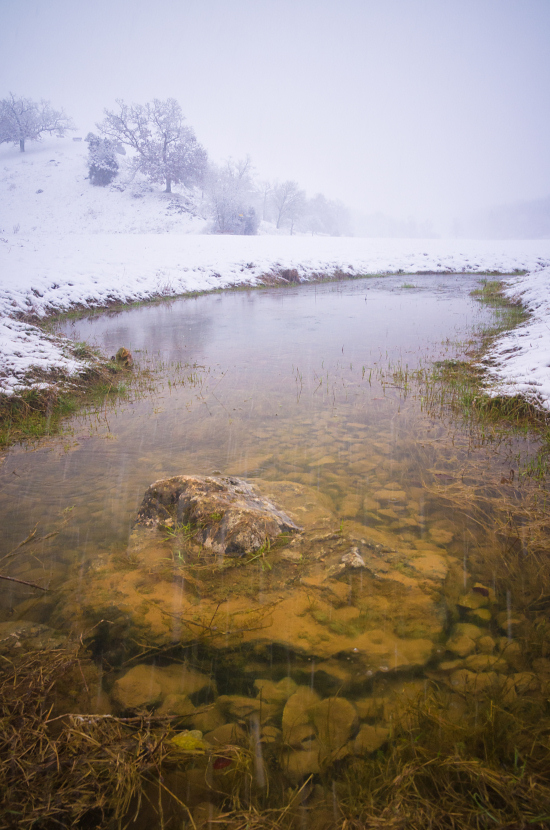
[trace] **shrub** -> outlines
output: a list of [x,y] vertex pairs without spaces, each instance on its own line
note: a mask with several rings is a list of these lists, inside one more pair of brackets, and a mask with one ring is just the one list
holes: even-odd
[[92,185],[101,186],[105,186],[111,183],[117,174],[119,167],[116,155],[116,146],[114,142],[108,139],[103,139],[90,132],[86,138],[89,150],[88,161],[89,178]]

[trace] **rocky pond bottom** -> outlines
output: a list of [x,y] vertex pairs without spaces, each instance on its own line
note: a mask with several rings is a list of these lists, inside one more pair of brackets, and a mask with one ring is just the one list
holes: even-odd
[[[515,636],[528,621],[496,600],[496,580],[483,582],[464,572],[464,528],[441,516],[426,526],[419,511],[418,491],[389,476],[363,500],[348,498],[348,519],[338,519],[329,500],[313,488],[296,482],[255,480],[253,484],[233,476],[182,476],[156,481],[146,490],[126,549],[104,554],[91,561],[84,583],[77,571],[57,592],[50,627],[82,636],[100,665],[115,667],[106,675],[88,675],[87,711],[127,718],[150,717],[165,724],[172,744],[194,762],[170,777],[169,790],[197,815],[218,816],[234,786],[239,748],[252,754],[251,787],[262,792],[275,775],[293,789],[308,784],[309,809],[327,807],[325,789],[311,790],[318,777],[335,776],[342,763],[373,757],[391,744],[411,706],[426,700],[434,684],[443,692],[440,714],[452,722],[467,722],[468,700],[493,696],[502,705],[539,696],[550,682],[550,659],[531,660]],[[28,643],[47,636],[47,628],[3,624],[4,633]],[[399,517],[399,529],[368,527],[357,519],[371,513]],[[151,819],[150,810],[144,808],[135,827]]]
[[[436,285],[427,278],[418,290],[385,281],[295,291],[296,295],[209,297],[171,308],[139,309],[139,338],[149,332],[162,346],[154,391],[71,419],[72,433],[37,446],[13,448],[0,465],[3,530],[0,548],[2,572],[47,591],[10,581],[0,599],[0,678],[3,724],[0,778],[8,811],[26,794],[66,818],[86,815],[86,826],[106,826],[115,809],[128,827],[322,828],[520,826],[538,827],[550,813],[550,658],[550,536],[546,484],[528,475],[534,438],[456,416],[432,375],[433,360],[459,361],[470,345],[472,304],[460,280]],[[112,319],[106,354],[131,341],[130,311]],[[84,769],[82,787],[97,800],[86,802],[69,787],[73,776]],[[422,323],[425,309],[434,330],[428,339]],[[42,828],[28,811],[27,827]],[[218,303],[228,303],[229,313],[218,315]],[[32,740],[23,732],[32,721]]]

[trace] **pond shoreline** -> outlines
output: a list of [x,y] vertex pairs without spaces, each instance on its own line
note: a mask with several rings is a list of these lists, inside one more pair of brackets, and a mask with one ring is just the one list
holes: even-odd
[[[407,277],[441,275],[441,271],[426,270],[407,273],[387,271],[381,274],[354,274],[337,269],[331,273],[311,274],[302,279],[295,268],[276,274],[264,274],[252,282],[243,282],[219,288],[208,288],[176,294],[159,293],[148,298],[125,302],[113,300],[97,305],[76,304],[66,311],[53,311],[42,318],[35,313],[19,316],[18,325],[33,327],[48,342],[55,345],[71,361],[65,368],[37,369],[26,373],[25,388],[10,395],[0,392],[0,447],[5,448],[18,441],[55,434],[64,415],[71,414],[81,407],[88,405],[103,394],[114,396],[120,392],[124,393],[137,379],[134,370],[120,365],[93,349],[86,343],[74,343],[69,339],[55,333],[56,325],[70,319],[79,319],[120,312],[140,307],[238,291],[259,291],[272,288],[295,288],[299,285],[304,285],[398,276]],[[497,271],[475,272],[442,272],[447,276],[479,276],[481,280],[490,277],[500,285],[498,304],[511,306],[519,304],[511,298],[511,288],[507,287],[506,298],[504,280],[529,275],[516,269],[513,273]],[[485,362],[489,353],[494,351],[495,340],[501,332],[497,331],[486,339],[480,352],[471,361],[471,367]],[[484,364],[483,369],[485,380],[491,378],[491,370]],[[527,400],[536,421],[538,417],[537,407]],[[482,391],[483,379],[479,378],[478,392]],[[510,393],[504,397],[515,397]]]
[[9,396],[37,386],[43,378],[33,378],[36,367],[42,372],[55,369],[71,376],[84,368],[64,341],[51,337],[33,323],[75,308],[96,308],[166,297],[176,297],[199,292],[281,282],[286,278],[290,283],[326,280],[327,276],[345,277],[418,274],[513,275],[517,278],[550,265],[550,244],[548,240],[497,240],[380,239],[311,237],[218,237],[205,235],[113,234],[38,234],[27,237],[6,235],[0,250],[0,393]]

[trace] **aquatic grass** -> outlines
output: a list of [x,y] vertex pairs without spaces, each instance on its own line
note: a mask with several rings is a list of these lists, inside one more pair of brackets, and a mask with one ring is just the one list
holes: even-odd
[[[471,291],[470,295],[479,302],[493,309],[494,313],[494,320],[493,324],[481,328],[478,333],[486,341],[504,332],[514,328],[528,319],[529,315],[520,302],[514,301],[505,295],[502,281],[482,279],[480,287]],[[486,347],[487,343],[483,342],[482,347]]]
[[22,441],[34,441],[46,436],[54,435],[63,430],[66,417],[74,414],[85,407],[103,406],[108,398],[116,399],[126,395],[131,384],[135,389],[150,384],[150,375],[145,371],[124,366],[115,359],[105,360],[97,350],[82,342],[67,344],[74,355],[87,363],[78,374],[68,375],[59,370],[48,371],[34,370],[30,381],[40,383],[38,387],[27,389],[12,395],[0,394],[0,448]]
[[36,441],[44,437],[56,435],[68,429],[66,421],[69,416],[81,413],[86,416],[103,410],[116,408],[120,402],[151,395],[158,386],[157,375],[170,370],[174,373],[171,380],[172,386],[182,385],[199,388],[199,396],[203,394],[207,377],[210,371],[195,364],[154,367],[158,371],[153,372],[145,365],[124,366],[113,360],[106,361],[99,358],[96,352],[81,343],[82,355],[92,361],[86,371],[78,375],[66,376],[62,373],[46,374],[43,378],[44,387],[26,390],[11,396],[0,394],[0,449],[22,441]]
[[27,828],[44,829],[56,826],[75,826],[79,821],[93,819],[98,823],[127,814],[131,800],[141,789],[143,776],[156,766],[161,753],[148,743],[147,730],[133,732],[121,721],[115,718],[60,715],[54,710],[56,694],[67,695],[88,661],[78,648],[70,646],[51,652],[33,652],[23,655],[3,655],[0,670],[0,780],[1,827],[6,829]]
[[461,718],[456,720],[448,708],[453,698],[446,690],[433,685],[431,689],[401,713],[394,727],[394,737],[385,750],[368,759],[358,759],[351,762],[336,785],[339,805],[344,815],[341,826],[349,828],[403,828],[419,830],[429,827],[453,830],[492,827],[546,827],[550,816],[550,748],[548,737],[550,722],[547,702],[543,692],[510,700],[504,686],[492,688],[490,694],[461,696]]
[[486,278],[482,278],[480,287],[471,291],[471,296],[484,303],[489,304],[494,307],[497,306],[507,307],[509,303],[504,296],[502,282],[498,280],[489,280]]
[[480,364],[471,361],[451,360],[435,361],[430,372],[426,371],[422,376],[417,375],[415,380],[420,380],[424,387],[422,394],[427,406],[457,409],[467,418],[475,417],[480,421],[495,423],[502,422],[505,427],[524,428],[528,425],[532,427],[545,427],[548,419],[539,409],[519,395],[513,396],[501,396],[491,394],[487,387],[487,381],[484,369]]
[[[155,791],[158,797],[151,800],[159,829],[174,825],[165,823],[164,804],[181,814],[189,827],[196,826],[188,806],[166,784],[171,772],[200,766],[206,772],[219,757],[232,759],[228,806],[240,809],[250,802],[247,775],[254,767],[255,756],[244,748],[231,746],[208,750],[181,749],[171,740],[180,730],[178,717],[161,717],[145,713],[127,717],[92,713],[74,714],[70,707],[74,700],[73,688],[84,683],[84,707],[93,705],[94,694],[86,684],[86,676],[91,681],[95,674],[93,663],[80,644],[70,644],[52,651],[3,652],[0,665],[0,827],[4,830],[47,830],[54,827],[87,827],[120,828],[132,824]],[[166,796],[165,803],[160,797],[161,789]]]
[[[82,672],[90,678],[91,662],[80,647],[70,646],[54,651],[4,656],[0,669],[0,775],[3,806],[3,827],[46,830],[51,826],[98,826],[115,828],[146,819],[159,827],[192,826],[197,817],[175,780],[185,780],[186,771],[199,770],[206,780],[219,768],[209,794],[214,824],[233,830],[272,828],[328,827],[342,830],[373,828],[464,830],[473,827],[546,827],[550,814],[550,715],[548,703],[548,681],[511,698],[504,678],[486,693],[460,696],[435,681],[427,685],[423,694],[397,709],[389,741],[374,753],[348,757],[335,764],[322,764],[320,774],[307,776],[291,787],[281,769],[286,748],[279,742],[260,746],[250,723],[250,744],[231,744],[214,749],[187,751],[178,749],[170,739],[182,729],[182,717],[159,717],[152,713],[126,717],[64,713],[75,681]],[[461,700],[460,718],[453,716],[452,701]]]
[[12,548],[0,557],[0,570],[6,568],[12,571],[12,574],[0,573],[0,580],[5,580],[23,585],[46,592],[52,587],[48,584],[44,585],[31,582],[14,575],[19,573],[17,566],[32,558],[35,562],[43,564],[46,549],[51,546],[53,541],[69,523],[75,505],[73,505],[62,510],[54,523],[47,532],[39,531],[39,522],[37,522],[30,532]]
[[278,743],[261,747],[232,744],[214,750],[180,751],[171,741],[181,719],[151,715],[122,718],[110,716],[61,714],[51,710],[51,702],[74,673],[86,667],[86,656],[71,648],[48,654],[48,669],[43,668],[45,653],[30,654],[3,664],[0,675],[3,716],[0,726],[0,775],[2,779],[3,827],[44,829],[56,825],[118,827],[146,815],[160,827],[194,825],[194,814],[180,788],[174,792],[174,782],[189,770],[201,770],[207,781],[217,767],[220,771],[209,795],[214,825],[233,830],[272,828],[329,827],[341,830],[376,828],[463,830],[473,827],[546,827],[550,810],[550,762],[547,702],[540,693],[508,702],[500,692],[463,699],[464,711],[459,722],[448,715],[449,693],[434,686],[398,714],[389,743],[375,753],[324,766],[318,776],[309,775],[290,788],[280,770],[282,746]]
[[[550,609],[549,554],[550,530],[546,504],[538,488],[531,486],[524,507],[505,497],[509,485],[486,480],[482,493],[459,479],[451,487],[431,485],[431,493],[484,525],[491,530],[490,556],[484,550],[475,565],[476,575],[494,585],[501,600],[514,585],[513,612],[526,616],[513,641],[522,662],[513,668],[521,676],[532,677],[535,670],[539,679],[510,695],[516,673],[495,675],[494,683],[485,693],[462,693],[450,688],[441,676],[434,677],[416,701],[393,716],[391,738],[375,753],[348,757],[333,765],[321,765],[321,772],[290,785],[284,774],[284,747],[279,743],[262,745],[259,757],[253,725],[242,722],[249,731],[250,745],[219,747],[212,756],[231,761],[208,795],[215,813],[214,823],[235,830],[270,828],[330,827],[340,830],[393,827],[405,830],[429,827],[456,830],[491,827],[544,827],[550,819],[550,724],[548,655],[550,651],[550,625],[545,617]],[[144,812],[140,811],[138,822],[146,819],[154,826],[184,826],[193,810],[180,789],[174,792],[168,776],[172,774],[182,777],[190,766],[208,773],[208,756],[175,755],[167,750],[170,721],[156,722],[154,713],[136,720],[131,730],[138,747],[159,747],[155,765],[138,778],[135,792],[124,821],[130,821],[136,813],[140,794]],[[199,605],[194,619],[177,620],[195,628],[197,638],[190,648],[195,657],[198,644],[205,650],[218,638],[223,641],[233,626],[224,619],[222,630],[214,630],[225,612],[221,604],[221,613],[201,615]],[[123,729],[123,748],[117,748],[117,772],[122,775],[129,756],[122,751],[127,744],[130,725],[122,719],[114,719],[117,729]],[[103,826],[111,826],[109,781],[105,782]],[[99,760],[112,748],[109,737],[101,733],[102,749],[97,749]],[[94,766],[97,761],[78,745],[80,762]],[[460,701],[460,720],[453,716],[452,702]],[[263,786],[258,783],[258,756],[262,761]],[[261,628],[262,620],[253,615],[249,625]],[[161,789],[167,800],[151,797]],[[477,480],[484,459],[478,459]],[[57,803],[63,804],[64,789]]]
[[528,319],[528,313],[518,304],[505,297],[501,281],[483,279],[480,287],[471,292],[472,297],[494,309],[493,321],[475,332],[475,341],[470,343],[466,359],[451,359],[435,361],[431,366],[425,366],[413,372],[400,365],[379,369],[378,374],[383,388],[393,385],[403,390],[405,394],[413,393],[419,398],[423,409],[434,418],[459,413],[471,431],[478,434],[481,440],[500,441],[507,436],[533,434],[539,443],[534,456],[525,459],[520,474],[543,480],[550,472],[550,419],[547,413],[520,395],[506,396],[494,394],[490,385],[490,379],[482,362],[483,356],[497,336],[518,326]]

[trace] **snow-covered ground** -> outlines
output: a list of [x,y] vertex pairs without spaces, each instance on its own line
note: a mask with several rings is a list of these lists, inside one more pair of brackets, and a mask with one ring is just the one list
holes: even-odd
[[510,395],[519,394],[541,408],[550,411],[550,267],[530,271],[527,275],[507,281],[506,294],[511,298],[519,301],[531,313],[528,321],[498,339],[489,353],[485,362],[489,367],[489,373],[495,394]]
[[367,239],[269,235],[250,237],[213,236],[205,233],[206,221],[187,211],[192,205],[183,194],[167,195],[124,177],[115,187],[92,187],[86,179],[86,143],[64,138],[29,145],[25,155],[12,146],[0,146],[0,391],[10,395],[33,384],[31,367],[76,372],[83,367],[63,340],[46,336],[39,328],[21,321],[22,315],[44,317],[51,312],[78,307],[102,307],[114,301],[128,301],[247,283],[254,285],[267,275],[279,275],[287,269],[296,269],[303,280],[342,271],[351,275],[427,271],[473,272],[529,270],[529,276],[511,279],[508,290],[520,295],[533,314],[529,324],[501,339],[493,351],[495,380],[507,394],[519,390],[550,410],[550,307],[547,296],[550,285],[550,240],[495,241]]

